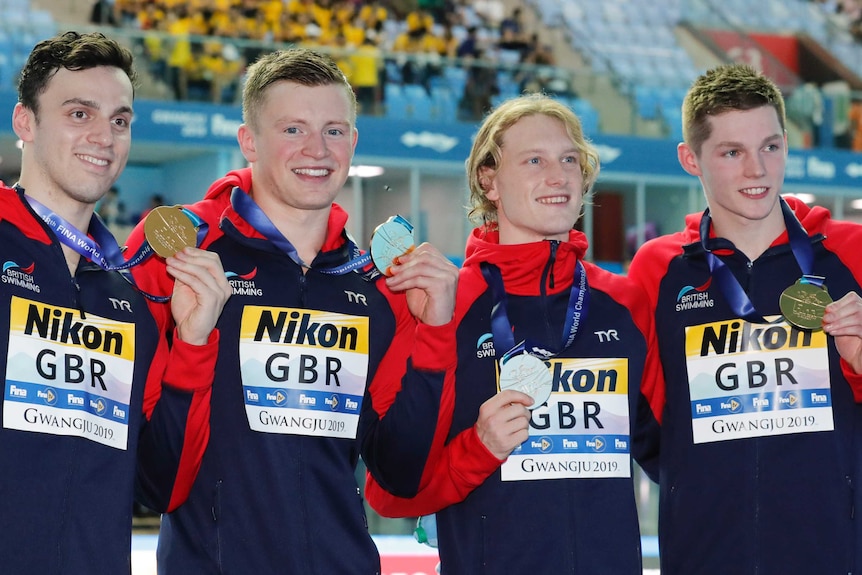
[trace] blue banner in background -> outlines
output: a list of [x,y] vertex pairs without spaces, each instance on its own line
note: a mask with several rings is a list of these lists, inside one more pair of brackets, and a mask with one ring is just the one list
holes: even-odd
[[[217,147],[237,148],[236,132],[242,121],[240,107],[234,106],[141,100],[136,100],[133,128],[134,141],[206,149]],[[360,134],[356,156],[463,163],[469,153],[477,125],[454,122],[450,123],[394,120],[378,117],[359,116],[357,126]],[[592,141],[599,149],[603,171],[618,174],[678,178],[688,177],[678,164],[676,150],[677,142],[671,140],[592,134]],[[842,188],[862,188],[862,155],[849,150],[825,149],[791,150],[788,156],[785,177],[786,183],[798,187],[808,186]],[[0,127],[5,133],[2,137],[14,137],[11,127],[11,111],[17,101],[15,92],[0,92],[0,110],[9,111]]]

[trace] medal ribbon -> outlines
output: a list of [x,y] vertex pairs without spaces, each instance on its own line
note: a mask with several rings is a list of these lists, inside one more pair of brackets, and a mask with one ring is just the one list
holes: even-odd
[[[105,271],[116,271],[131,285],[145,297],[155,302],[163,303],[170,300],[170,296],[156,296],[139,289],[128,269],[142,262],[153,253],[151,247],[145,242],[135,257],[127,261],[123,259],[122,252],[115,239],[95,212],[91,217],[89,228],[92,239],[62,217],[30,196],[24,195],[31,207],[48,226],[60,242],[91,261]],[[16,187],[17,191],[23,195],[23,188]]]
[[[357,248],[354,242],[351,242],[355,251],[352,259],[343,265],[331,268],[320,270],[323,274],[340,275],[359,268],[362,268],[372,262],[370,251],[364,254]],[[413,231],[413,226],[406,219],[399,215],[394,215],[391,221],[401,225],[411,232]]]
[[[253,198],[238,187],[234,187],[230,198],[233,209],[257,231],[289,257],[297,265],[310,269],[300,258],[296,249],[289,240],[285,238],[259,206],[254,202]],[[346,263],[333,268],[314,268],[320,273],[332,275],[340,275],[353,271],[361,272],[364,279],[370,280],[380,275],[376,269],[365,272],[359,270],[371,262],[371,254],[363,254],[349,234],[345,234],[348,248],[351,254],[351,259]],[[395,216],[405,225],[412,231],[412,226],[400,216]]]
[[[699,231],[701,245],[705,252],[710,271],[719,289],[737,316],[753,323],[768,323],[756,309],[743,288],[726,264],[708,248],[707,243],[711,221],[710,211],[707,207],[701,220]],[[779,197],[779,201],[787,230],[791,250],[803,274],[801,281],[822,287],[825,277],[811,275],[813,264],[813,251],[808,234],[784,199]]]
[[491,327],[494,341],[502,344],[500,349],[509,349],[503,355],[500,362],[502,366],[513,356],[525,351],[543,360],[550,359],[568,348],[574,341],[587,314],[589,302],[589,293],[585,270],[581,262],[577,260],[573,281],[567,306],[566,317],[559,350],[551,351],[529,339],[515,345],[512,327],[507,314],[507,297],[499,267],[484,261],[480,266],[483,275],[491,291],[494,303],[491,316]]

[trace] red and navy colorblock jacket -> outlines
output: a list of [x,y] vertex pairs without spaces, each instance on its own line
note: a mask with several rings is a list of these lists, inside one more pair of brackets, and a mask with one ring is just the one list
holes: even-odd
[[177,507],[190,491],[208,436],[210,386],[215,365],[217,333],[205,346],[190,346],[176,340],[170,351],[142,296],[116,272],[106,272],[83,257],[73,278],[70,274],[59,241],[18,191],[0,186],[0,262],[0,323],[3,327],[0,369],[5,374],[4,393],[0,403],[0,560],[3,573],[53,575],[76,573],[130,573],[132,507],[136,489],[142,502],[163,512]]
[[[346,211],[333,204],[323,248],[306,271],[257,231],[232,208],[229,198],[235,188],[254,192],[249,168],[232,172],[212,185],[204,200],[188,207],[210,226],[202,247],[219,254],[234,290],[218,322],[222,336],[212,398],[212,436],[189,501],[175,512],[163,516],[158,552],[160,574],[192,573],[371,574],[380,572],[379,555],[370,535],[354,471],[361,451],[367,467],[386,484],[403,493],[416,493],[436,424],[446,369],[452,367],[453,325],[434,327],[418,324],[408,310],[404,295],[390,293],[381,277],[371,282],[358,273],[330,275],[320,272],[351,260],[345,233]],[[250,397],[267,383],[244,376],[243,342],[252,337],[242,319],[262,309],[276,318],[312,313],[368,319],[367,382],[356,437],[311,436],[276,432],[312,419],[296,416],[273,416],[276,410],[252,412]],[[270,344],[293,343],[259,361],[267,363],[267,377],[322,374],[323,362],[303,364],[296,338],[314,339],[319,352],[324,326],[312,334],[310,322]],[[159,260],[153,259],[136,271],[142,284],[159,293],[169,292],[171,282]],[[133,246],[142,241],[140,225],[129,240]],[[415,430],[429,430],[427,439],[416,442]],[[251,429],[267,423],[267,431]],[[290,400],[290,389],[280,397]]]
[[[587,473],[591,452],[607,449],[589,433],[601,434],[604,415],[593,408],[596,419],[587,418],[573,392],[589,386],[592,366],[623,362],[628,389],[620,395],[626,436],[634,422],[641,378],[661,377],[651,322],[640,288],[628,280],[582,260],[588,244],[582,232],[572,231],[567,242],[547,241],[516,245],[500,245],[497,231],[475,229],[469,239],[459,281],[456,309],[458,355],[454,390],[445,392],[442,412],[453,412],[444,443],[437,445],[424,471],[423,488],[412,498],[399,497],[368,475],[366,496],[373,507],[385,516],[415,516],[437,512],[437,527],[442,573],[456,574],[550,573],[559,574],[641,574],[640,537],[628,449],[624,451],[619,477],[570,477],[574,473]],[[507,311],[516,342],[529,339],[559,348],[576,265],[579,260],[584,264],[589,288],[589,305],[574,343],[550,361],[552,367],[554,391],[572,397],[533,411],[529,439],[519,450],[537,446],[540,451],[558,442],[563,448],[552,464],[528,457],[518,458],[518,449],[503,463],[482,445],[475,426],[481,404],[498,392],[496,369],[501,355],[507,351],[496,344],[489,354],[493,298],[479,265],[486,262],[499,267],[507,297]],[[545,477],[503,481],[503,466],[515,462],[527,474],[545,464]],[[565,432],[547,436],[546,423],[557,420],[557,427],[578,435],[565,440]],[[592,446],[587,450],[564,452],[580,441]],[[561,472],[570,476],[564,479],[548,477]]]
[[[862,413],[856,402],[862,399],[862,378],[840,359],[830,335],[821,346],[818,384],[829,390],[834,431],[805,432],[815,418],[797,410],[805,405],[806,394],[798,389],[806,373],[801,361],[809,340],[824,335],[799,333],[783,322],[773,325],[744,322],[733,312],[710,272],[698,231],[702,214],[688,215],[684,231],[652,240],[637,251],[629,275],[644,285],[655,320],[666,382],[644,392],[650,409],[641,410],[639,460],[660,487],[659,539],[662,575],[786,573],[846,574],[859,572],[859,484],[862,441]],[[810,238],[814,259],[812,275],[822,276],[834,301],[851,291],[859,293],[862,276],[862,225],[831,220],[829,212],[788,197],[787,201]],[[766,319],[781,315],[779,304],[782,292],[803,275],[784,233],[753,263],[727,239],[710,237],[708,245],[730,268],[756,309]],[[702,390],[719,388],[730,391],[727,400],[713,406],[698,402]],[[686,334],[706,325],[713,335],[710,345],[686,345]],[[717,358],[713,375],[707,378],[696,366],[709,354]],[[762,406],[745,417],[736,414],[749,403]],[[780,409],[765,410],[771,401],[780,403]],[[695,428],[699,435],[713,440],[695,442]],[[722,440],[732,429],[737,438]]]

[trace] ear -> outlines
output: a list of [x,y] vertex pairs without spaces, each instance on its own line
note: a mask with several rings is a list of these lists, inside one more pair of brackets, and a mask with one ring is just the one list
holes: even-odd
[[237,134],[237,138],[240,149],[247,162],[252,163],[256,161],[257,157],[256,151],[255,138],[251,128],[246,124],[244,123],[240,125]]
[[699,159],[689,145],[683,142],[678,145],[677,149],[679,162],[682,168],[690,175],[698,177],[702,175],[702,172],[699,166]]
[[484,191],[486,196],[490,201],[495,202],[499,199],[499,194],[496,188],[495,181],[496,171],[492,168],[487,166],[483,166],[479,168],[478,178],[480,186]]
[[19,102],[15,106],[13,110],[12,121],[13,130],[20,140],[26,143],[34,140],[34,130],[36,123],[35,114],[28,108]]

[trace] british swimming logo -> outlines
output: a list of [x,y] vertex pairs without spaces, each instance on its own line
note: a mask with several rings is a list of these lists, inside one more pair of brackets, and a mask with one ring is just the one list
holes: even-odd
[[240,295],[260,297],[263,295],[262,289],[256,287],[254,280],[258,271],[256,267],[250,271],[244,274],[240,274],[232,271],[225,272],[225,275],[232,288],[233,295]]
[[686,310],[695,309],[710,308],[714,307],[714,301],[707,290],[711,286],[711,276],[702,286],[686,286],[681,289],[677,297],[676,311],[678,312]]
[[496,355],[493,340],[493,335],[490,333],[484,333],[477,341],[477,350],[476,354],[478,360],[487,357],[494,358]]
[[36,293],[40,293],[41,289],[39,285],[35,283],[33,275],[35,267],[35,261],[24,268],[17,263],[11,260],[4,263],[2,269],[2,275],[0,275],[0,280],[3,283],[27,289]]

